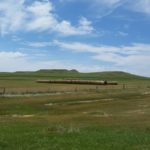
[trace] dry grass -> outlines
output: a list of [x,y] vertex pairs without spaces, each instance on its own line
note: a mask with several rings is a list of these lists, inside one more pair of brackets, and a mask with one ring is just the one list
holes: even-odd
[[[124,81],[117,86],[100,86],[74,85],[60,85],[38,84],[33,81],[30,81],[0,80],[0,84],[2,87],[6,87],[6,92],[10,94],[10,97],[0,96],[0,149],[5,150],[60,150],[100,150],[98,149],[107,150],[143,150],[150,149],[150,93],[149,82],[135,81],[130,82],[128,81],[124,90],[123,85]],[[60,92],[59,94],[53,95],[39,95],[35,97],[31,95],[27,97],[23,94],[33,93],[50,92]],[[11,95],[12,94],[18,94],[22,94],[19,98]]]

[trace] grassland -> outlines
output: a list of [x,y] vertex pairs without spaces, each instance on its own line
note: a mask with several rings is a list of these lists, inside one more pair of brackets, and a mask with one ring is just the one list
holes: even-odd
[[[44,70],[36,72],[0,73],[0,87],[6,87],[6,95],[1,95],[0,100],[0,149],[5,150],[83,150],[150,150],[150,79],[121,72],[89,73],[88,74],[75,72],[75,70],[68,72],[64,70],[58,71],[55,70],[51,71]],[[105,79],[118,81],[119,85],[117,86],[111,86],[73,85],[59,85],[39,84],[35,82],[38,79],[55,79],[70,78],[100,80]],[[42,95],[35,95],[39,93]],[[30,93],[32,95],[26,95]],[[47,92],[50,95],[46,95]]]

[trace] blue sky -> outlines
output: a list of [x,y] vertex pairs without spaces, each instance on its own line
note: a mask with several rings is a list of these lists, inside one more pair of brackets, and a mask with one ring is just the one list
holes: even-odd
[[16,0],[0,0],[0,71],[20,71],[44,69],[76,69],[82,72],[103,71],[124,71],[137,74],[139,75],[150,76],[150,17],[150,0],[91,0]]

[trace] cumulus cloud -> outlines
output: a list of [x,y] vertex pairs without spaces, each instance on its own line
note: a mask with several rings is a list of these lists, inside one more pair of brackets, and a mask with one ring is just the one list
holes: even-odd
[[1,0],[0,3],[0,30],[1,34],[5,34],[10,32],[23,31],[36,31],[40,32],[42,31],[55,32],[66,35],[82,35],[91,33],[93,30],[92,23],[84,17],[79,20],[79,24],[75,26],[72,25],[70,21],[65,20],[61,20],[57,19],[57,15],[54,12],[54,7],[51,1],[45,0],[40,1],[38,0],[34,1],[30,4],[25,4],[25,0],[20,0],[18,3],[18,0]]
[[91,26],[92,22],[88,20],[84,17],[81,17],[79,21],[79,25],[77,27],[73,27],[70,23],[71,22],[65,21],[60,22],[62,23],[57,24],[55,28],[54,29],[54,30],[59,31],[59,32],[64,34],[65,35],[69,35],[67,34],[72,35],[81,35],[88,34],[93,33],[91,32],[95,29]]
[[21,29],[24,23],[24,21],[26,14],[25,14],[23,6],[24,0],[19,0],[21,1],[15,0],[1,0],[0,3],[0,31],[3,35],[4,34],[10,31],[15,31]]
[[[81,17],[78,23],[79,24],[74,25],[69,21],[68,20],[58,19],[57,14],[55,14],[54,9],[55,11],[52,1],[46,0],[35,0],[31,3],[27,5],[26,0],[1,0],[0,3],[0,30],[1,34],[5,34],[11,32],[22,31],[26,32],[27,31],[34,31],[43,32],[41,31],[55,32],[64,35],[83,35],[93,33],[91,32],[95,29],[92,27],[92,22],[87,19],[88,18],[82,17]],[[113,10],[120,6],[124,5],[129,8],[133,11],[144,13],[148,15],[150,15],[150,1],[148,0],[136,0],[132,1],[128,0],[95,0],[91,1],[87,0],[77,0],[74,2],[81,2],[81,1],[85,3],[87,7],[87,10],[89,10],[88,7],[92,7],[94,12],[95,11],[100,14],[98,15],[102,17],[110,14],[114,11]],[[63,1],[67,3],[67,0]],[[70,0],[73,1],[75,0]]]

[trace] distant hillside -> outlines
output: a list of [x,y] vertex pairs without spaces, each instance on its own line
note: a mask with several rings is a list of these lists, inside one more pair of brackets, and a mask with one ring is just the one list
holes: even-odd
[[102,79],[106,79],[108,80],[111,79],[109,80],[114,79],[119,80],[134,79],[150,79],[150,78],[140,76],[129,73],[118,71],[109,71],[105,72],[98,72],[88,73],[88,75],[102,78]]
[[43,69],[33,72],[28,71],[9,73],[0,73],[0,78],[1,80],[6,79],[24,79],[28,80],[47,79],[73,79],[94,80],[113,80],[117,81],[130,80],[150,80],[150,78],[143,77],[136,75],[134,75],[129,73],[116,71],[98,72],[85,73],[81,73],[76,70],[56,69],[54,69],[50,70]]

